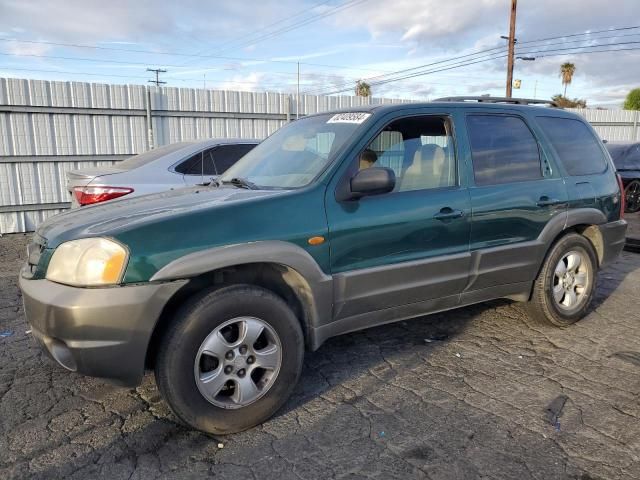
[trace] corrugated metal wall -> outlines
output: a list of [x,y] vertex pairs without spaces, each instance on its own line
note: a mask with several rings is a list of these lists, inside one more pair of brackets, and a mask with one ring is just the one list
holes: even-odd
[[571,111],[581,115],[594,126],[595,129],[603,140],[614,141],[640,141],[640,111],[618,110],[577,109],[576,109],[568,109]]
[[[131,155],[147,151],[150,142],[146,114],[146,85],[113,85],[0,78],[0,233],[31,231],[46,218],[63,210],[70,200],[65,186],[67,171],[95,166],[111,165]],[[183,140],[217,137],[265,138],[295,116],[295,102],[289,94],[241,92],[165,87],[150,87],[154,146],[160,146]],[[365,104],[403,102],[394,100],[346,96],[326,97],[302,95],[300,115]]]
[[[146,85],[115,85],[0,78],[0,233],[32,231],[43,220],[67,207],[69,200],[65,176],[68,170],[113,164],[127,157],[148,150],[150,142],[146,114]],[[295,102],[289,94],[222,91],[167,87],[150,87],[154,146],[160,146],[178,141],[212,137],[233,137],[264,138],[295,116]],[[610,140],[640,140],[638,112],[607,110],[575,110],[593,124],[602,138]],[[340,108],[372,103],[403,103],[397,100],[341,96],[319,96],[303,95],[300,102],[302,115]]]

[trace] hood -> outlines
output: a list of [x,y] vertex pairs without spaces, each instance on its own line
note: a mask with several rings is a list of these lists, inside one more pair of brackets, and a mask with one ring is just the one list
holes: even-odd
[[66,240],[85,237],[102,236],[112,236],[131,230],[148,223],[157,223],[163,220],[200,211],[213,209],[226,205],[243,203],[283,194],[285,190],[250,190],[231,187],[194,187],[185,188],[98,204],[70,210],[50,218],[38,228],[37,233],[47,240],[47,246],[54,247]]

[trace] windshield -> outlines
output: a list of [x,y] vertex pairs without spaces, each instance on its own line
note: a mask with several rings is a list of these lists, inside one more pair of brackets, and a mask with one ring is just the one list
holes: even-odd
[[120,162],[116,166],[118,169],[131,170],[147,164],[173,152],[177,151],[190,145],[188,142],[178,142],[154,149],[128,158]]
[[371,114],[355,112],[349,113],[319,115],[298,120],[284,126],[252,150],[226,172],[221,178],[221,182],[230,182],[234,179],[241,179],[252,183],[258,188],[298,188],[308,185],[334,158],[335,154],[345,143],[353,133]]

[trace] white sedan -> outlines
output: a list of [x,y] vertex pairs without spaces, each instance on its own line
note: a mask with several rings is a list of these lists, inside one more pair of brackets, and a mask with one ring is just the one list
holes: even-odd
[[112,166],[70,171],[67,174],[67,188],[72,198],[72,208],[108,201],[126,196],[128,198],[182,187],[208,184],[226,170],[258,144],[258,140],[228,139],[210,139],[175,143],[131,157]]

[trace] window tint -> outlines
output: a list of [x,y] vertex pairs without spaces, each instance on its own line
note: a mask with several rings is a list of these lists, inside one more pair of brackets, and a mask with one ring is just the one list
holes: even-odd
[[456,186],[456,168],[452,134],[449,122],[446,118],[431,116],[419,116],[397,120],[388,125],[367,147],[358,157],[358,168],[383,167],[392,169],[396,176],[396,186],[394,191],[408,191]]
[[552,117],[538,117],[537,120],[540,126],[549,139],[565,169],[569,175],[588,175],[603,172],[606,166],[606,161],[598,141],[586,125],[581,121],[572,119]]
[[186,160],[177,165],[174,169],[177,173],[188,175],[202,175],[202,153],[198,153]]
[[[256,146],[255,144],[238,144],[234,145],[222,145],[216,148],[211,151],[211,162],[205,161],[205,174],[215,175],[219,175],[223,173]],[[207,169],[213,170],[210,174]],[[208,168],[207,162],[211,165]]]
[[476,185],[489,185],[538,179],[542,177],[540,159],[537,142],[529,129],[521,118],[510,116],[488,115],[468,115],[467,123],[472,153],[472,160]]

